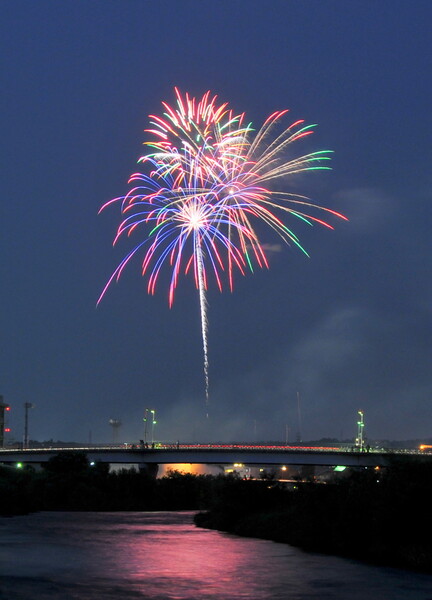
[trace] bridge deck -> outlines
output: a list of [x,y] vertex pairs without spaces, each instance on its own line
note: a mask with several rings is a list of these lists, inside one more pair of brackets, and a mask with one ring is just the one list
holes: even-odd
[[29,449],[25,450],[9,449],[0,449],[0,463],[8,464],[20,462],[27,464],[40,464],[49,460],[52,456],[65,452],[78,451],[85,452],[90,461],[107,462],[113,464],[172,464],[189,463],[226,465],[240,463],[252,466],[257,465],[278,465],[355,466],[387,466],[394,456],[416,457],[423,454],[415,451],[392,452],[382,451],[358,452],[339,448],[271,446],[250,446],[234,445],[230,446],[206,445],[166,445],[155,448],[135,447],[98,447]]

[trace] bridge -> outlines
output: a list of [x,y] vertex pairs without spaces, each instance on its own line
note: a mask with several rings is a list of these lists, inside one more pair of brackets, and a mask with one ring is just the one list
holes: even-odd
[[26,465],[41,465],[55,455],[67,452],[84,452],[90,462],[102,462],[112,464],[135,464],[139,466],[166,464],[185,464],[232,465],[240,463],[249,466],[272,466],[279,465],[306,466],[384,467],[389,465],[395,456],[403,456],[407,459],[425,455],[421,452],[410,450],[399,451],[373,450],[365,452],[338,447],[314,447],[266,445],[180,444],[156,444],[153,448],[142,445],[133,445],[93,447],[19,449],[0,449],[0,464],[11,465],[19,463]]

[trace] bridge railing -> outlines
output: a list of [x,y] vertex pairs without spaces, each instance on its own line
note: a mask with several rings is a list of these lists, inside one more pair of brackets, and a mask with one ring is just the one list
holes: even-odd
[[300,452],[363,453],[408,454],[425,454],[424,449],[402,449],[372,448],[360,450],[360,448],[354,446],[350,447],[346,446],[318,446],[263,444],[186,444],[166,442],[157,442],[150,444],[138,443],[131,443],[100,445],[64,447],[49,446],[29,448],[24,450],[20,448],[4,448],[0,449],[1,454],[21,452],[31,453],[40,452],[54,452],[74,451],[81,452],[123,450],[152,450],[156,451],[165,450],[189,451],[222,450],[246,451],[275,452]]

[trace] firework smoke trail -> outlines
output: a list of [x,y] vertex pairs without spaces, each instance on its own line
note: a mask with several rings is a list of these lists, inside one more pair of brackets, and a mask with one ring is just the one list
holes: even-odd
[[172,270],[168,297],[171,308],[180,273],[193,272],[199,297],[203,348],[206,406],[209,400],[209,381],[207,295],[210,272],[213,276],[219,290],[223,289],[223,277],[228,279],[229,288],[233,290],[233,274],[237,268],[241,274],[254,270],[254,264],[261,268],[269,266],[264,249],[254,228],[254,223],[264,223],[289,245],[294,245],[307,255],[297,236],[281,217],[285,216],[312,226],[316,223],[333,229],[332,225],[312,214],[315,209],[345,220],[343,215],[318,205],[304,196],[286,192],[286,177],[306,171],[329,169],[325,162],[330,160],[330,151],[319,151],[292,158],[291,144],[312,134],[315,125],[305,125],[303,120],[297,120],[278,134],[276,130],[288,111],[277,111],[271,114],[254,137],[251,125],[244,125],[244,114],[234,115],[226,103],[217,105],[217,96],[211,97],[208,91],[199,101],[176,90],[177,108],[162,102],[165,111],[162,117],[150,115],[151,129],[146,130],[154,139],[144,142],[149,151],[139,159],[148,173],[135,173],[129,178],[133,187],[126,195],[107,202],[101,210],[116,202],[120,202],[123,219],[118,228],[114,243],[121,237],[146,230],[144,237],[122,260],[108,281],[99,299],[98,304],[112,282],[119,279],[125,267],[139,252],[143,252],[142,275],[148,275],[148,293],[154,294],[161,269],[166,266]]

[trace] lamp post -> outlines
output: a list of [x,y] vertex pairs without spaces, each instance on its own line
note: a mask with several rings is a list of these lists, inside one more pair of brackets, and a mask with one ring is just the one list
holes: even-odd
[[158,423],[157,422],[155,418],[156,411],[155,410],[151,410],[152,418],[152,431],[151,429],[152,435],[151,433],[152,441],[152,445],[154,442],[154,425]]
[[157,412],[153,409],[146,408],[145,411],[143,420],[144,422],[144,443],[147,443],[148,427],[148,422],[150,419],[151,429],[151,442],[153,445],[154,441],[154,425],[158,423],[157,422],[155,418],[156,413]]
[[364,446],[364,414],[362,410],[358,411],[359,418],[357,422],[358,429],[357,433],[356,444],[360,451],[362,451]]

